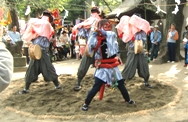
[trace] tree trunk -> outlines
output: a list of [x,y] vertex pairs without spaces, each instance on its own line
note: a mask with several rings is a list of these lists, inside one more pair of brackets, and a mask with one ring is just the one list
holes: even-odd
[[[184,19],[183,10],[183,9],[185,5],[183,4],[181,5],[179,5],[179,10],[176,15],[171,13],[173,12],[171,11],[174,11],[175,7],[176,6],[167,6],[166,23],[166,25],[165,30],[163,36],[164,34],[161,44],[160,49],[160,53],[157,59],[154,63],[159,63],[159,64],[167,62],[168,58],[168,53],[166,40],[167,38],[168,29],[169,30],[172,23],[175,23],[176,25],[176,30],[177,30],[179,34],[179,38],[176,42],[176,61],[179,61],[183,59],[183,58],[180,54],[180,43],[182,42],[181,39],[181,33]],[[174,0],[167,0],[167,5],[176,4]],[[186,2],[186,0],[181,0],[182,3]]]
[[14,8],[10,8],[10,12],[12,20],[11,27],[15,25],[17,26],[17,31],[20,32],[19,24],[18,19],[17,13],[15,8],[13,7]]

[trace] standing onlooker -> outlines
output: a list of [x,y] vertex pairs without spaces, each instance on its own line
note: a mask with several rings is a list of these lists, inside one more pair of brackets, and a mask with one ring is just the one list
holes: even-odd
[[167,35],[168,49],[168,54],[169,58],[168,56],[168,62],[174,63],[175,62],[176,48],[176,41],[177,39],[178,41],[179,35],[176,29],[174,28],[176,27],[174,23],[172,23],[171,26],[170,30],[169,30]]
[[184,67],[187,67],[188,62],[187,59],[187,50],[188,36],[188,25],[184,28],[186,29],[184,33],[183,34],[183,41],[185,54],[185,62]]
[[160,42],[162,37],[161,33],[158,29],[158,27],[160,26],[156,25],[155,24],[154,29],[151,33],[150,39],[152,44],[152,48],[151,52],[150,61],[154,60],[153,59],[153,58],[156,59],[157,58],[160,45]]
[[71,32],[70,36],[71,42],[71,58],[75,58],[74,50],[75,46],[76,37],[77,35],[75,31],[73,31],[72,30],[74,29],[72,29],[73,27],[72,25],[70,28],[70,32],[71,30],[72,32]]
[[76,42],[75,47],[76,59],[79,60],[80,52],[80,48],[78,42]]
[[152,26],[150,26],[150,30],[147,34],[147,52],[150,52],[151,46],[151,39],[150,41],[151,32],[152,32],[154,27]]
[[75,25],[70,25],[68,33],[69,36],[69,38],[72,33],[72,30],[74,26]]
[[13,45],[14,44],[16,43],[14,42],[21,41],[20,34],[21,33],[17,32],[17,26],[14,25],[12,28],[12,31],[9,31],[8,34],[11,38],[13,40],[11,41]]
[[81,58],[83,56],[85,51],[86,45],[86,41],[84,37],[80,37],[79,40],[80,52]]

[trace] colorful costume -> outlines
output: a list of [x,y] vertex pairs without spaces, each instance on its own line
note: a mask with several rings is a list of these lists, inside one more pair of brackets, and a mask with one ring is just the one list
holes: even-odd
[[[148,84],[148,80],[150,75],[149,72],[148,61],[146,59],[144,52],[136,54],[135,55],[134,46],[135,46],[133,41],[132,40],[128,42],[128,51],[127,58],[124,69],[123,68],[122,75],[125,80],[129,80],[133,78],[135,76],[136,70],[137,68],[138,70],[138,75],[143,78],[144,78],[145,84],[147,87],[151,87],[152,86]],[[136,33],[134,38],[136,39],[134,40],[142,40],[143,42],[143,44],[145,44],[147,36],[145,32],[143,31]]]
[[29,22],[23,37],[24,40],[29,41],[31,40],[34,45],[37,44],[41,47],[42,55],[40,59],[39,60],[35,59],[30,61],[29,66],[26,72],[25,79],[25,87],[23,91],[19,92],[19,94],[23,94],[28,92],[30,85],[30,84],[38,79],[38,76],[41,72],[43,76],[45,81],[53,81],[54,85],[55,85],[56,89],[61,89],[60,85],[58,81],[58,76],[56,73],[55,69],[50,60],[49,54],[48,53],[50,42],[51,41],[49,41],[53,34],[53,29],[51,25],[48,20],[48,16],[47,16],[43,14],[43,18],[41,19],[33,19]]
[[[142,50],[138,54],[135,50],[137,49],[137,45],[135,48],[135,45],[134,40],[142,40],[140,41],[143,46],[142,49],[143,49],[145,42],[146,42],[147,34],[150,30],[150,26],[149,22],[135,15],[134,15],[130,17],[126,16],[123,16],[120,20],[119,24],[116,27],[118,31],[118,35],[122,35],[122,41],[128,44],[128,51],[126,63],[124,68],[122,72],[122,75],[125,80],[129,80],[133,78],[136,72],[136,69],[138,69],[138,75],[143,78],[144,78],[145,82],[145,86],[150,87],[151,87],[151,85],[147,83],[150,75],[149,72],[148,62],[146,59],[144,51]],[[126,27],[123,26],[125,25]]]
[[102,33],[98,32],[93,33],[89,40],[88,45],[90,55],[94,49],[96,51],[95,56],[95,63],[97,68],[94,75],[95,79],[95,83],[93,87],[89,93],[88,94],[85,100],[85,104],[83,105],[82,110],[87,111],[88,109],[88,107],[92,99],[100,89],[103,84],[105,83],[111,86],[114,84],[114,78],[115,78],[117,83],[116,86],[120,91],[124,99],[131,104],[135,103],[133,102],[135,101],[130,100],[129,95],[124,85],[124,81],[120,72],[117,66],[121,63],[118,62],[118,56],[119,52],[118,48],[118,44],[116,40],[117,37],[115,33],[111,31],[107,31],[101,30]]

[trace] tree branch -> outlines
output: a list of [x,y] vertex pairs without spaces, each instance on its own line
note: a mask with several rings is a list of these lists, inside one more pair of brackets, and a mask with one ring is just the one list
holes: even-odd
[[112,11],[113,10],[109,7],[108,3],[104,0],[103,1],[106,5],[110,11],[111,13]]

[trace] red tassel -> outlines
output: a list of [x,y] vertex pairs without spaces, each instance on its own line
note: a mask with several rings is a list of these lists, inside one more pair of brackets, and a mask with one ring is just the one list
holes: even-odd
[[135,41],[135,37],[133,36],[131,40],[134,42]]
[[105,83],[104,82],[100,89],[99,94],[99,99],[102,100],[104,92],[105,87]]
[[36,33],[34,32],[36,31],[32,30],[32,34]]
[[122,39],[123,37],[123,33],[119,34],[121,35],[117,35],[120,37],[117,37]]

